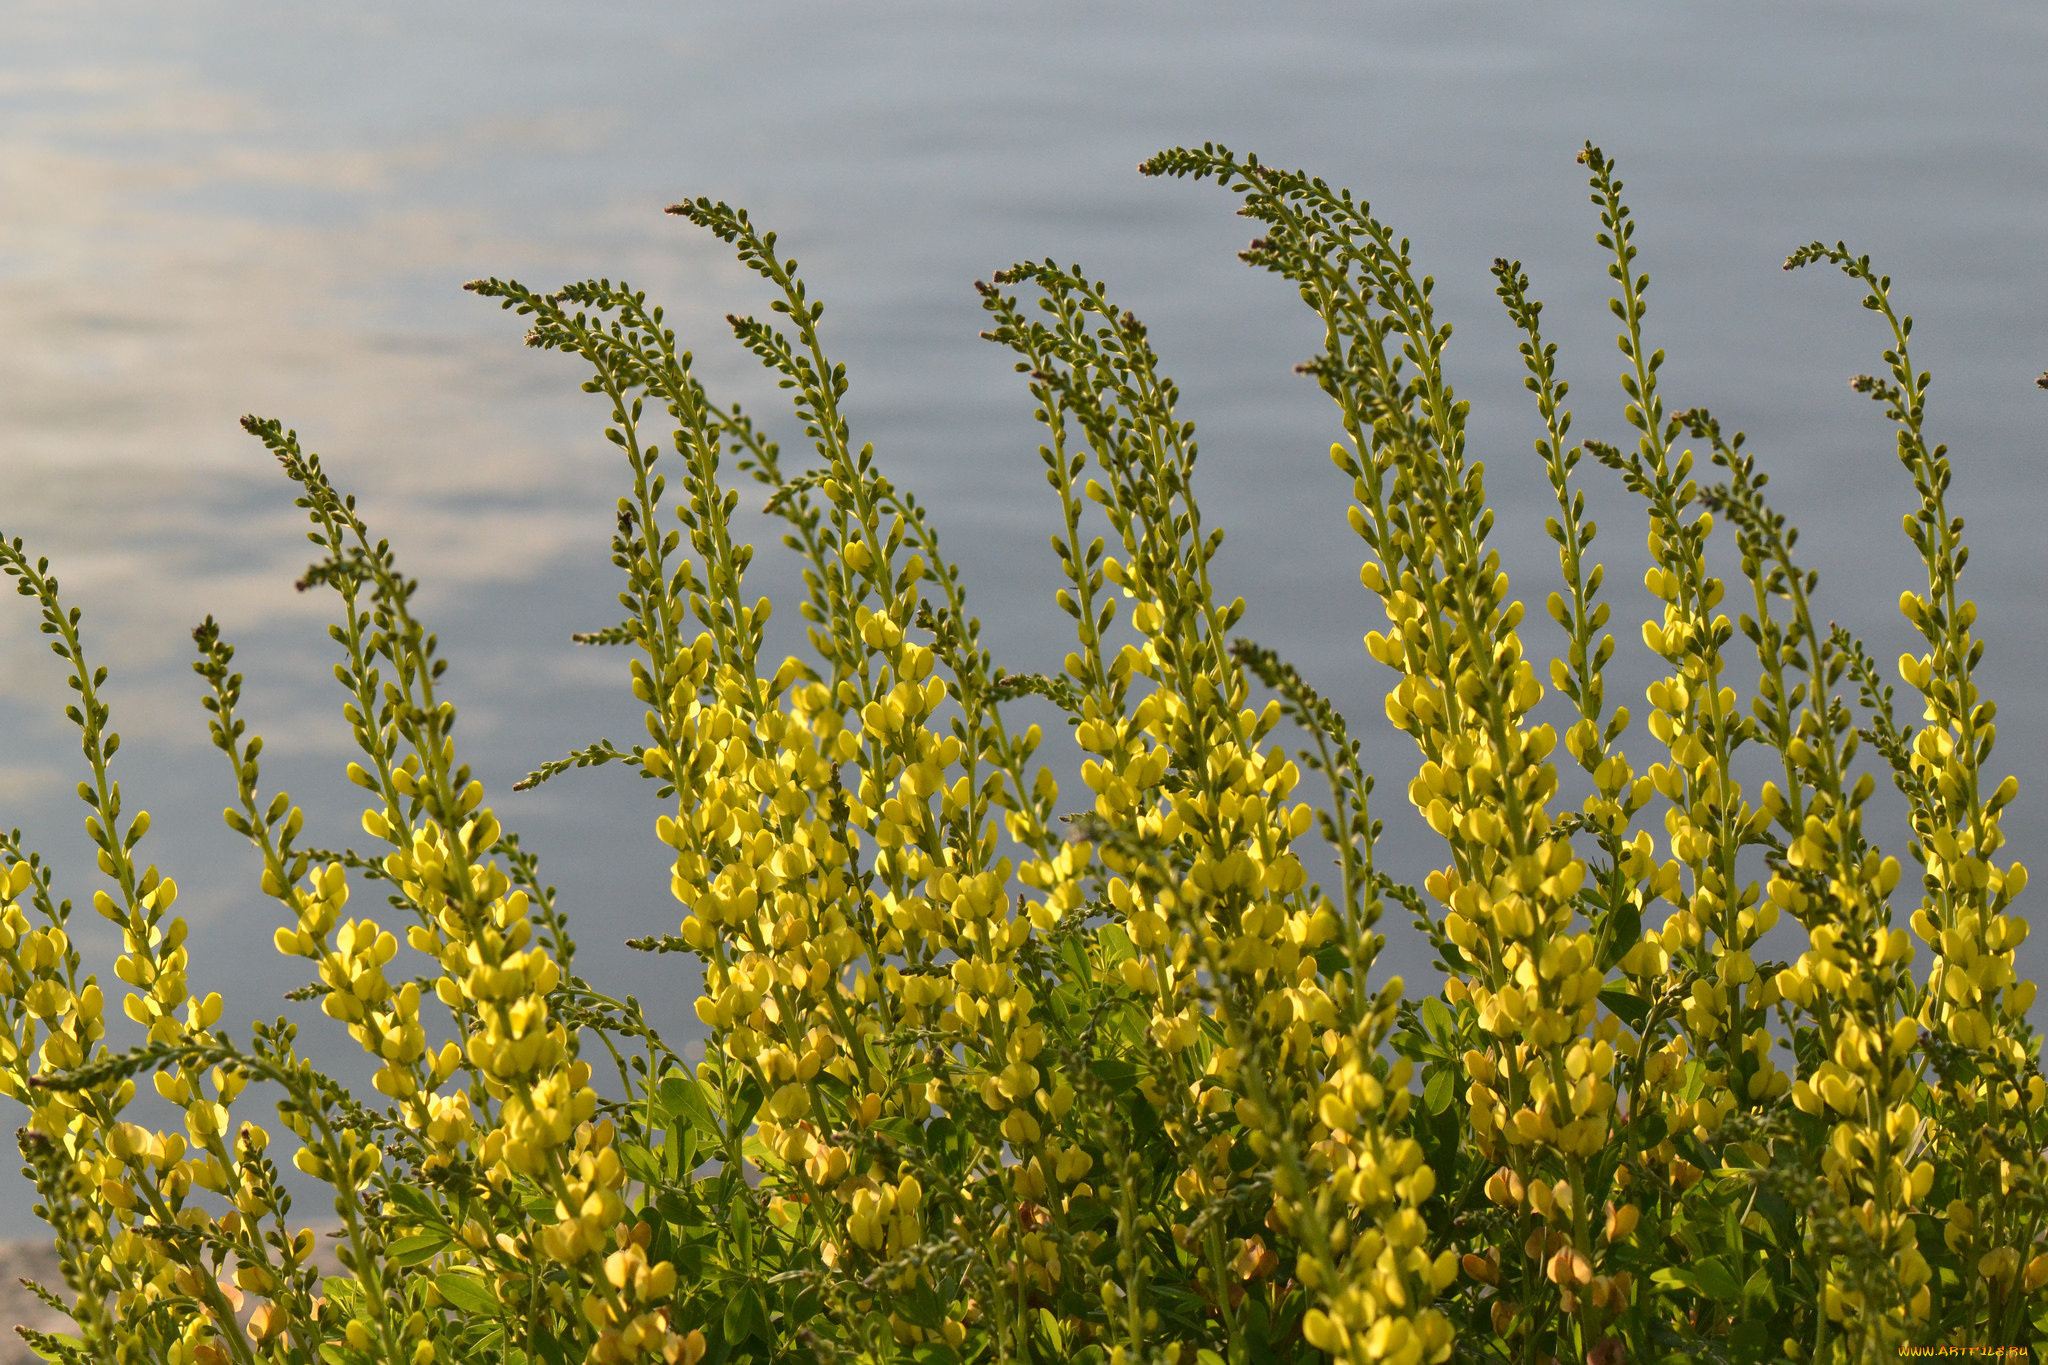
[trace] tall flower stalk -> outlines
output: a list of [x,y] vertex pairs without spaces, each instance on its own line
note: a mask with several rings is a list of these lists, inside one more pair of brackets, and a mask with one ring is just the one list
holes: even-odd
[[[1571,386],[1528,272],[1496,260],[1495,291],[1519,335],[1558,578],[1516,595],[1431,280],[1404,240],[1349,191],[1212,146],[1161,152],[1145,173],[1220,182],[1261,229],[1242,259],[1291,283],[1322,327],[1304,371],[1336,405],[1345,517],[1384,625],[1362,641],[1385,684],[1384,717],[1416,750],[1401,790],[1443,859],[1415,888],[1387,876],[1360,731],[1290,662],[1251,638],[1199,486],[1197,433],[1145,325],[1080,267],[1024,261],[978,286],[991,342],[1011,356],[1034,405],[1070,651],[1049,674],[1004,670],[928,510],[854,431],[849,381],[795,259],[741,209],[697,198],[670,211],[730,246],[769,301],[728,328],[792,399],[803,455],[708,390],[662,310],[624,282],[469,285],[528,321],[528,342],[586,365],[627,490],[606,513],[623,617],[574,641],[619,652],[645,735],[540,761],[515,791],[607,766],[650,783],[646,827],[669,873],[676,929],[630,946],[683,959],[696,1036],[671,1043],[640,1006],[579,976],[567,911],[458,749],[451,669],[392,548],[283,424],[246,420],[296,488],[316,557],[299,586],[331,592],[362,845],[320,848],[288,793],[267,792],[232,647],[210,617],[193,633],[204,708],[278,952],[305,965],[304,1010],[231,1037],[193,962],[175,880],[138,856],[151,821],[122,794],[102,670],[46,562],[3,540],[0,556],[68,673],[87,776],[79,788],[135,1047],[116,1049],[54,868],[10,833],[0,843],[0,1089],[26,1108],[21,1147],[56,1239],[76,1336],[30,1335],[63,1365],[628,1365],[742,1361],[1225,1363],[1894,1359],[1901,1348],[2030,1343],[2048,1308],[2047,1092],[2015,962],[2026,879],[2000,824],[2019,784],[1996,776],[1949,454],[1926,435],[1928,385],[1886,279],[1840,244],[1792,254],[1842,268],[1890,330],[1885,376],[1853,382],[1884,405],[1917,500],[1903,524],[1926,569],[1899,604],[1925,646],[1897,663],[1918,722],[1863,644],[1836,625],[1748,438],[1666,397],[1635,221],[1611,159],[1581,152],[1613,291],[1626,441],[1576,438]],[[1586,486],[1611,479],[1645,512],[1648,763],[1609,673],[1621,648]],[[738,505],[751,487],[800,563],[805,652],[774,660]],[[1440,989],[1377,974],[1390,907],[1414,923],[1444,973]],[[373,1098],[359,1098],[300,1054],[301,1026],[343,1029],[363,1053]],[[1871,802],[1880,768],[1904,797],[1917,904]],[[160,1129],[129,1116],[144,1077],[179,1117]],[[247,1114],[253,1092],[273,1101],[277,1136]],[[333,1214],[293,1215],[312,1187]],[[318,1270],[323,1225],[342,1269]]]

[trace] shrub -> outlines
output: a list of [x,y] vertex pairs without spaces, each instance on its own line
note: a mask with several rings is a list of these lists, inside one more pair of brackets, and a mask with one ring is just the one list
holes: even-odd
[[[2014,778],[1997,779],[1946,452],[1922,434],[1926,389],[1884,277],[1840,245],[1793,253],[1844,270],[1888,329],[1887,376],[1855,382],[1884,406],[1917,501],[1903,523],[1927,573],[1899,602],[1926,649],[1898,661],[1915,725],[1860,642],[1814,617],[1816,582],[1752,455],[1702,410],[1666,410],[1621,182],[1590,144],[1583,155],[1612,266],[1632,448],[1568,443],[1567,390],[1520,267],[1494,266],[1534,392],[1562,586],[1545,597],[1564,649],[1542,667],[1526,655],[1438,318],[1401,242],[1348,193],[1215,147],[1161,153],[1143,171],[1218,181],[1265,230],[1243,258],[1292,282],[1326,328],[1308,373],[1337,404],[1364,583],[1390,622],[1364,643],[1393,676],[1385,713],[1420,751],[1407,797],[1449,852],[1419,891],[1377,869],[1371,783],[1344,719],[1282,659],[1241,639],[1192,482],[1197,447],[1140,322],[1076,269],[1023,263],[980,287],[993,341],[1014,351],[1038,409],[1075,646],[1057,677],[998,669],[924,507],[857,447],[798,267],[742,212],[700,198],[671,210],[726,241],[773,288],[775,319],[732,318],[733,332],[788,388],[817,458],[798,475],[744,413],[712,401],[658,309],[622,284],[468,286],[531,320],[530,344],[580,356],[632,475],[612,542],[626,619],[579,641],[627,648],[648,742],[587,747],[531,774],[621,763],[655,782],[680,928],[636,947],[695,959],[706,1046],[695,1066],[639,1010],[577,976],[562,910],[457,753],[445,668],[396,558],[288,429],[247,420],[296,486],[320,554],[305,582],[333,590],[366,851],[313,849],[289,796],[264,794],[228,645],[210,620],[195,632],[212,736],[235,776],[226,822],[249,839],[282,917],[275,945],[316,973],[306,993],[374,1059],[380,1103],[361,1101],[302,1057],[286,1018],[231,1038],[191,975],[174,882],[137,853],[150,819],[123,806],[102,684],[47,566],[13,541],[0,554],[71,673],[104,918],[123,928],[122,1008],[147,1041],[115,1052],[46,863],[6,841],[4,1089],[30,1110],[21,1143],[61,1252],[77,1337],[31,1336],[52,1360],[168,1364],[803,1360],[1352,1361],[1888,1360],[1902,1343],[2010,1344],[2041,1330],[2044,1085],[2014,963],[2025,869],[1998,861]],[[1623,755],[1632,715],[1602,688],[1614,644],[1579,473],[1588,451],[1647,507],[1651,764]],[[801,561],[811,658],[761,659],[769,602],[747,600],[733,477],[763,485]],[[1371,976],[1389,904],[1415,923],[1448,975],[1420,1004]],[[1067,719],[1093,803],[1075,814],[1012,703],[1033,693]],[[321,1277],[280,1175],[286,1155],[332,1193],[343,1273]],[[1914,884],[1864,825],[1880,768],[1904,795]],[[181,1133],[123,1120],[143,1076],[184,1115]],[[1732,532],[1742,596],[1726,611],[1707,545]],[[252,1083],[272,1094],[285,1144],[232,1108]],[[1781,916],[1806,935],[1796,962],[1761,960]],[[389,902],[392,926],[349,911],[364,890]]]

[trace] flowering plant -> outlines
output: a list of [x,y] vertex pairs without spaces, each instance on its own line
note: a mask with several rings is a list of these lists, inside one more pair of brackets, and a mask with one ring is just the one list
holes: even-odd
[[[281,953],[307,961],[310,998],[376,1062],[372,1102],[302,1058],[290,1019],[226,1033],[221,996],[193,986],[175,881],[139,858],[150,817],[123,804],[103,683],[46,562],[7,541],[0,556],[69,671],[90,779],[81,784],[137,1047],[115,1051],[50,866],[8,836],[0,933],[0,1088],[28,1109],[21,1145],[61,1252],[76,1336],[27,1335],[50,1360],[126,1365],[946,1361],[1882,1360],[1904,1343],[2024,1343],[2043,1330],[2044,1084],[2015,961],[2025,869],[2000,854],[2015,778],[1993,779],[1994,704],[1983,696],[1948,454],[1924,435],[1926,389],[1886,278],[1840,245],[1793,253],[1844,270],[1888,329],[1887,376],[1855,382],[1884,406],[1917,501],[1903,522],[1926,573],[1899,601],[1926,649],[1897,663],[1917,724],[1858,640],[1814,618],[1816,583],[1753,455],[1702,409],[1666,410],[1622,183],[1590,144],[1582,155],[1611,263],[1631,446],[1580,444],[1526,273],[1497,261],[1498,295],[1519,329],[1555,513],[1557,657],[1529,658],[1430,294],[1401,241],[1350,194],[1212,146],[1160,153],[1144,172],[1218,181],[1264,229],[1243,259],[1292,282],[1325,329],[1307,372],[1336,403],[1363,582],[1389,621],[1364,645],[1391,676],[1385,715],[1419,751],[1407,797],[1447,854],[1418,890],[1378,870],[1369,778],[1346,720],[1282,658],[1231,633],[1245,610],[1211,576],[1221,537],[1198,506],[1193,433],[1140,323],[1078,269],[1020,263],[980,287],[993,341],[1014,351],[1037,408],[1074,646],[1057,676],[998,668],[925,508],[856,443],[798,264],[742,212],[701,198],[670,210],[727,242],[772,289],[774,318],[729,321],[791,395],[816,459],[797,473],[743,411],[715,402],[645,295],[600,279],[547,294],[493,278],[468,287],[531,320],[528,343],[580,357],[631,475],[611,544],[626,618],[578,642],[625,649],[647,742],[590,745],[529,775],[619,763],[653,781],[679,930],[633,946],[689,960],[702,1059],[577,973],[565,911],[458,754],[437,640],[413,611],[414,583],[292,431],[247,419],[298,489],[318,556],[304,583],[332,590],[366,847],[316,849],[287,794],[264,795],[230,648],[211,619],[194,632],[212,737],[235,777],[226,822],[253,845]],[[1580,479],[1586,452],[1644,503],[1650,567],[1648,766],[1625,756],[1632,717],[1602,683],[1616,647]],[[747,599],[734,479],[763,487],[803,568],[809,658],[762,658],[769,601]],[[331,1193],[341,1273],[321,1275],[265,1125],[243,1115],[252,1085],[269,1093],[291,1165]],[[1373,972],[1390,903],[1425,935],[1446,977],[1419,1001]],[[1062,796],[1040,728],[1013,719],[1027,693],[1067,720],[1089,796]],[[1912,882],[1865,826],[1878,769],[1904,794]],[[164,1131],[123,1118],[144,1077],[184,1118]],[[1725,527],[1741,565],[1733,607],[1707,546]],[[1778,923],[1804,935],[1794,961],[1764,960]],[[389,901],[390,925],[349,909],[365,887]]]

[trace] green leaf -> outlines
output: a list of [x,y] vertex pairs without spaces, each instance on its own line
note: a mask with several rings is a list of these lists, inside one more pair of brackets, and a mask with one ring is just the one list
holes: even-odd
[[391,1186],[387,1196],[402,1210],[418,1217],[435,1220],[439,1219],[439,1212],[425,1193],[417,1187],[403,1184]]
[[1639,909],[1631,900],[1624,900],[1622,904],[1602,917],[1598,942],[1597,966],[1603,973],[1613,968],[1641,939],[1641,918]]
[[942,1169],[957,1177],[963,1171],[970,1156],[970,1141],[967,1134],[958,1128],[949,1116],[941,1114],[927,1123],[923,1138],[925,1148],[940,1164]]
[[664,1179],[671,1183],[682,1179],[699,1165],[699,1140],[701,1135],[692,1125],[667,1128],[660,1151]]
[[948,1305],[928,1283],[918,1279],[905,1291],[892,1293],[891,1308],[908,1323],[937,1333],[946,1319]]
[[1435,1172],[1439,1189],[1448,1190],[1454,1187],[1457,1175],[1459,1144],[1462,1128],[1462,1116],[1448,1108],[1443,1112],[1432,1115],[1425,1110],[1415,1117],[1414,1130],[1423,1147],[1426,1160]]
[[1060,954],[1072,973],[1070,980],[1084,983],[1091,980],[1093,975],[1082,936],[1077,934],[1065,937],[1060,943]]
[[1436,1040],[1448,1044],[1456,1035],[1455,1021],[1449,1010],[1438,997],[1424,998],[1421,1004],[1421,1013],[1425,1027]]
[[386,1247],[386,1262],[395,1267],[407,1267],[423,1263],[448,1244],[451,1238],[438,1229],[395,1240]]
[[617,1147],[622,1163],[633,1178],[649,1186],[660,1184],[663,1175],[653,1155],[643,1143],[621,1141]]
[[912,1120],[898,1115],[877,1120],[872,1126],[872,1131],[887,1137],[900,1145],[915,1145],[921,1142],[924,1135],[922,1129]]
[[1717,1257],[1699,1259],[1689,1267],[1663,1268],[1652,1272],[1652,1281],[1667,1287],[1683,1288],[1719,1302],[1737,1302],[1742,1298],[1743,1287],[1726,1265]]
[[667,1126],[683,1123],[705,1135],[707,1142],[717,1140],[719,1129],[708,1097],[701,1083],[692,1078],[672,1073],[663,1078],[658,1089],[658,1103]]
[[434,1282],[436,1288],[447,1301],[461,1311],[473,1317],[494,1317],[501,1310],[493,1292],[480,1275],[460,1270],[449,1270],[436,1276]]
[[1113,1058],[1095,1058],[1090,1061],[1090,1070],[1112,1090],[1123,1091],[1135,1086],[1143,1072],[1143,1067],[1127,1059]]
[[722,1317],[723,1334],[727,1343],[736,1345],[757,1334],[766,1340],[768,1323],[756,1286],[750,1283],[742,1283],[736,1287],[726,1302]]
[[1424,1090],[1424,1104],[1432,1115],[1443,1113],[1451,1104],[1454,1096],[1456,1077],[1450,1069],[1446,1068],[1436,1071],[1428,1077]]
[[655,1206],[665,1220],[670,1224],[680,1229],[694,1222],[696,1218],[694,1203],[673,1190],[663,1190],[656,1197]]
[[[758,1081],[750,1073],[741,1084],[727,1117],[735,1131],[744,1131],[750,1126],[765,1096]],[[714,1132],[719,1130],[714,1122]]]
[[752,1231],[750,1210],[744,1199],[736,1199],[731,1203],[728,1215],[728,1226],[731,1232],[733,1243],[744,1250],[752,1246]]
[[1770,1324],[1760,1319],[1750,1319],[1736,1322],[1729,1329],[1728,1344],[1735,1351],[1740,1352],[1736,1359],[1756,1360],[1764,1359],[1775,1353],[1770,1350],[1773,1344]]
[[568,1365],[568,1356],[561,1341],[551,1333],[541,1331],[533,1340],[543,1365]]
[[1424,1035],[1410,1030],[1405,1030],[1392,1035],[1388,1043],[1400,1055],[1418,1063],[1435,1051],[1428,1046],[1428,1041]]
[[1599,992],[1599,1000],[1613,1013],[1618,1016],[1633,1029],[1639,1030],[1650,1009],[1649,1002],[1619,987],[1606,987]]

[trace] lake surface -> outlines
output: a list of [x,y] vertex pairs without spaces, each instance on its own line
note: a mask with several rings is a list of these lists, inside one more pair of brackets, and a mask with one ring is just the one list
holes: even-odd
[[[607,543],[621,472],[572,362],[522,348],[520,326],[458,287],[487,273],[543,285],[621,275],[665,302],[717,395],[769,415],[781,401],[720,320],[766,306],[754,279],[662,206],[701,193],[746,205],[801,259],[835,356],[851,367],[854,435],[933,506],[1002,663],[1052,669],[1067,648],[1030,406],[1006,354],[982,342],[974,281],[1021,257],[1080,261],[1148,322],[1202,440],[1205,512],[1231,531],[1217,574],[1252,605],[1242,629],[1288,654],[1354,718],[1380,774],[1388,865],[1416,878],[1437,856],[1403,799],[1413,750],[1380,721],[1383,674],[1357,643],[1374,626],[1327,450],[1334,412],[1293,369],[1318,332],[1286,286],[1235,261],[1249,230],[1215,186],[1141,180],[1133,166],[1161,147],[1211,138],[1356,188],[1433,273],[1519,595],[1540,601],[1552,584],[1532,407],[1487,268],[1501,254],[1525,261],[1574,390],[1575,436],[1623,433],[1607,281],[1575,152],[1590,137],[1619,159],[1637,217],[1667,395],[1748,431],[1821,579],[1821,606],[1890,659],[1916,642],[1892,605],[1918,569],[1897,521],[1912,499],[1879,412],[1843,381],[1878,366],[1882,337],[1839,275],[1777,269],[1795,244],[1843,236],[1892,274],[1935,382],[1931,427],[1955,449],[1954,507],[1969,519],[1988,691],[2002,702],[1999,764],[2024,784],[2006,825],[2016,857],[2038,866],[2048,839],[2045,395],[2032,382],[2048,365],[2048,12],[2033,4],[1176,3],[603,5],[0,4],[0,528],[54,559],[112,683],[126,792],[157,815],[146,852],[182,883],[198,988],[227,991],[230,1021],[275,1014],[297,971],[274,953],[253,860],[219,824],[229,774],[206,740],[187,632],[210,612],[238,644],[267,773],[309,807],[314,843],[343,844],[355,830],[324,603],[291,590],[308,557],[287,487],[236,422],[250,410],[293,424],[426,585],[422,609],[443,639],[469,757],[563,893],[591,976],[624,982],[683,1035],[695,981],[617,944],[676,927],[647,789],[613,772],[574,774],[515,798],[509,783],[567,747],[641,732],[617,656],[574,649],[567,636],[616,619]],[[0,614],[0,817],[56,859],[70,896],[91,896],[62,678],[22,601]],[[1609,692],[1641,714],[1642,513],[1589,468],[1622,653]],[[1395,923],[1387,963],[1423,985],[1428,955]],[[767,536],[755,580],[784,601],[792,575]],[[0,1236],[33,1229],[11,1186]]]

